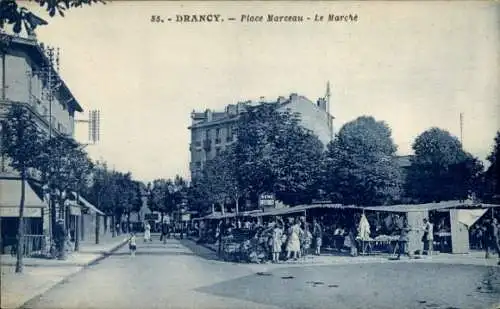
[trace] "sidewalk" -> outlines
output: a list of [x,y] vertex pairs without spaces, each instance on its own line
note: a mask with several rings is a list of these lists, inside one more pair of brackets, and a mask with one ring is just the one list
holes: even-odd
[[104,235],[100,240],[100,244],[96,245],[95,242],[85,241],[80,242],[80,252],[71,252],[66,260],[53,260],[38,258],[23,258],[24,269],[22,274],[15,274],[15,268],[16,258],[9,255],[1,255],[1,291],[0,308],[18,308],[28,301],[42,294],[71,276],[77,273],[85,267],[97,262],[126,244],[126,235],[121,235],[113,238],[111,235]]

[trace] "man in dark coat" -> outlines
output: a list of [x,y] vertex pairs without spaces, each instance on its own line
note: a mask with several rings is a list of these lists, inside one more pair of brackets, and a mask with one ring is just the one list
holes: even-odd
[[495,217],[487,224],[486,235],[486,242],[485,247],[486,253],[485,257],[489,259],[489,249],[492,248],[497,252],[499,260],[499,266],[500,264],[500,247],[499,238],[500,240],[498,221]]
[[55,227],[54,234],[54,238],[56,246],[57,254],[58,258],[60,259],[64,259],[65,257],[65,246],[66,236],[67,238],[66,230],[64,226],[64,221],[59,219]]

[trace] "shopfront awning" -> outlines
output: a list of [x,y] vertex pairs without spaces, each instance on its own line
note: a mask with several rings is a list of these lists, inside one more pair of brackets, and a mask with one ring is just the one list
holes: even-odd
[[96,207],[93,205],[80,195],[76,195],[78,194],[76,192],[72,192],[72,193],[75,198],[78,196],[79,203],[83,206],[89,209],[91,212],[96,213],[102,215],[106,215]]
[[[0,179],[0,217],[19,217],[19,209],[21,194],[21,180],[17,179]],[[42,209],[48,206],[33,190],[26,180],[25,192],[24,211],[24,217],[42,217]]]

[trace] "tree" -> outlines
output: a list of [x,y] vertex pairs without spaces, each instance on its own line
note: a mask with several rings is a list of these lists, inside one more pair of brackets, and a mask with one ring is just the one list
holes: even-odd
[[68,210],[65,203],[70,195],[69,193],[74,190],[80,190],[90,175],[91,168],[89,159],[79,143],[71,137],[63,135],[57,135],[45,140],[42,151],[36,165],[37,169],[42,172],[42,178],[52,192],[57,192],[54,199],[51,200],[51,212],[52,226],[56,225],[56,205],[58,205],[60,217],[64,218]]
[[315,190],[311,187],[316,183],[315,177],[320,160],[323,146],[317,137],[310,131],[300,126],[300,118],[297,113],[293,114],[288,110],[280,111],[276,103],[266,103],[255,107],[251,107],[242,115],[237,128],[238,139],[234,148],[236,175],[239,186],[249,194],[258,195],[264,193],[274,193],[279,200],[292,205],[306,201],[310,196],[310,192]]
[[487,170],[485,174],[486,188],[486,193],[488,199],[496,202],[500,197],[500,182],[499,178],[500,172],[500,131],[497,131],[494,141],[494,145],[492,150],[487,159],[490,163],[490,165]]
[[43,140],[43,136],[40,131],[36,126],[32,117],[24,108],[18,105],[13,105],[9,111],[6,120],[2,121],[2,155],[6,155],[10,158],[12,167],[20,172],[21,180],[21,191],[18,226],[17,237],[17,256],[15,272],[20,274],[23,270],[23,262],[22,257],[24,234],[24,215],[25,193],[27,170],[36,166],[38,155],[41,152]]
[[411,164],[407,178],[407,192],[413,198],[421,202],[427,202],[458,199],[465,199],[471,191],[477,189],[478,184],[483,168],[482,164],[479,160],[463,150],[460,141],[448,132],[438,128],[431,128],[418,136],[412,146],[415,153],[411,160]]
[[[44,20],[30,11],[29,9],[23,6],[19,6],[15,0],[2,0],[0,3],[0,28],[4,29],[6,24],[12,25],[12,30],[16,33],[20,33],[23,28],[29,33],[33,33],[37,26],[49,24]],[[91,5],[94,3],[106,3],[101,0],[32,0],[36,3],[45,8],[50,17],[54,17],[58,12],[60,16],[64,17],[64,12],[68,9],[81,7],[85,5]]]
[[398,199],[401,185],[401,173],[396,163],[395,158],[396,147],[391,136],[391,130],[385,122],[377,121],[372,117],[362,116],[344,125],[339,131],[335,138],[328,146],[325,155],[323,180],[324,189],[333,201],[345,204],[370,205],[378,205],[391,203]]
[[151,210],[155,211],[159,211],[162,213],[171,213],[175,210],[174,189],[174,184],[172,180],[168,179],[157,179],[153,181],[151,189],[150,206]]
[[202,177],[198,178],[194,178],[189,186],[187,191],[187,195],[189,210],[196,211],[203,213],[208,209],[209,209],[212,203],[210,199],[209,200],[210,193],[206,185],[206,180]]
[[206,163],[202,175],[202,183],[205,189],[208,199],[214,204],[220,204],[222,213],[225,213],[225,205],[228,200],[234,203],[236,211],[239,212],[239,200],[243,193],[239,186],[236,175],[236,163],[233,148],[228,148]]

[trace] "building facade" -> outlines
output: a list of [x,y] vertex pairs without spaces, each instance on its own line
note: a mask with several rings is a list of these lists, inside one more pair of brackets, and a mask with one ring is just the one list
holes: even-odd
[[[32,116],[33,120],[38,127],[49,136],[65,135],[73,136],[75,124],[75,114],[84,111],[58,72],[59,58],[56,50],[44,48],[35,38],[26,38],[0,33],[0,39],[1,72],[0,77],[1,92],[0,97],[0,120],[6,119],[11,107],[15,105],[24,107]],[[26,237],[24,247],[29,248],[40,248],[41,239],[49,234],[51,226],[48,196],[44,190],[37,171],[28,171],[28,179],[25,193],[30,197],[25,213],[25,233],[31,235]],[[1,228],[0,249],[5,253],[5,247],[14,244],[19,211],[20,188],[21,184],[19,173],[9,166],[9,159],[2,155],[0,165],[0,184],[10,192],[3,192],[0,196],[0,222]],[[68,227],[76,222],[77,216],[82,216],[79,207],[70,207]]]
[[[224,111],[213,111],[208,109],[202,112],[193,111],[191,115],[192,125],[188,128],[191,132],[190,155],[190,170],[192,179],[198,176],[207,160],[211,160],[218,154],[237,140],[236,131],[238,122],[240,115],[246,111],[249,106],[254,106],[264,102],[257,102],[247,101],[228,105],[226,106]],[[292,93],[288,98],[280,97],[272,103],[278,103],[278,109],[283,111],[289,109],[292,113],[296,113],[300,114],[301,122],[302,126],[314,132],[325,146],[333,139],[333,121],[334,117],[329,113],[329,95],[325,98],[319,98],[315,104],[307,98],[294,93]]]

